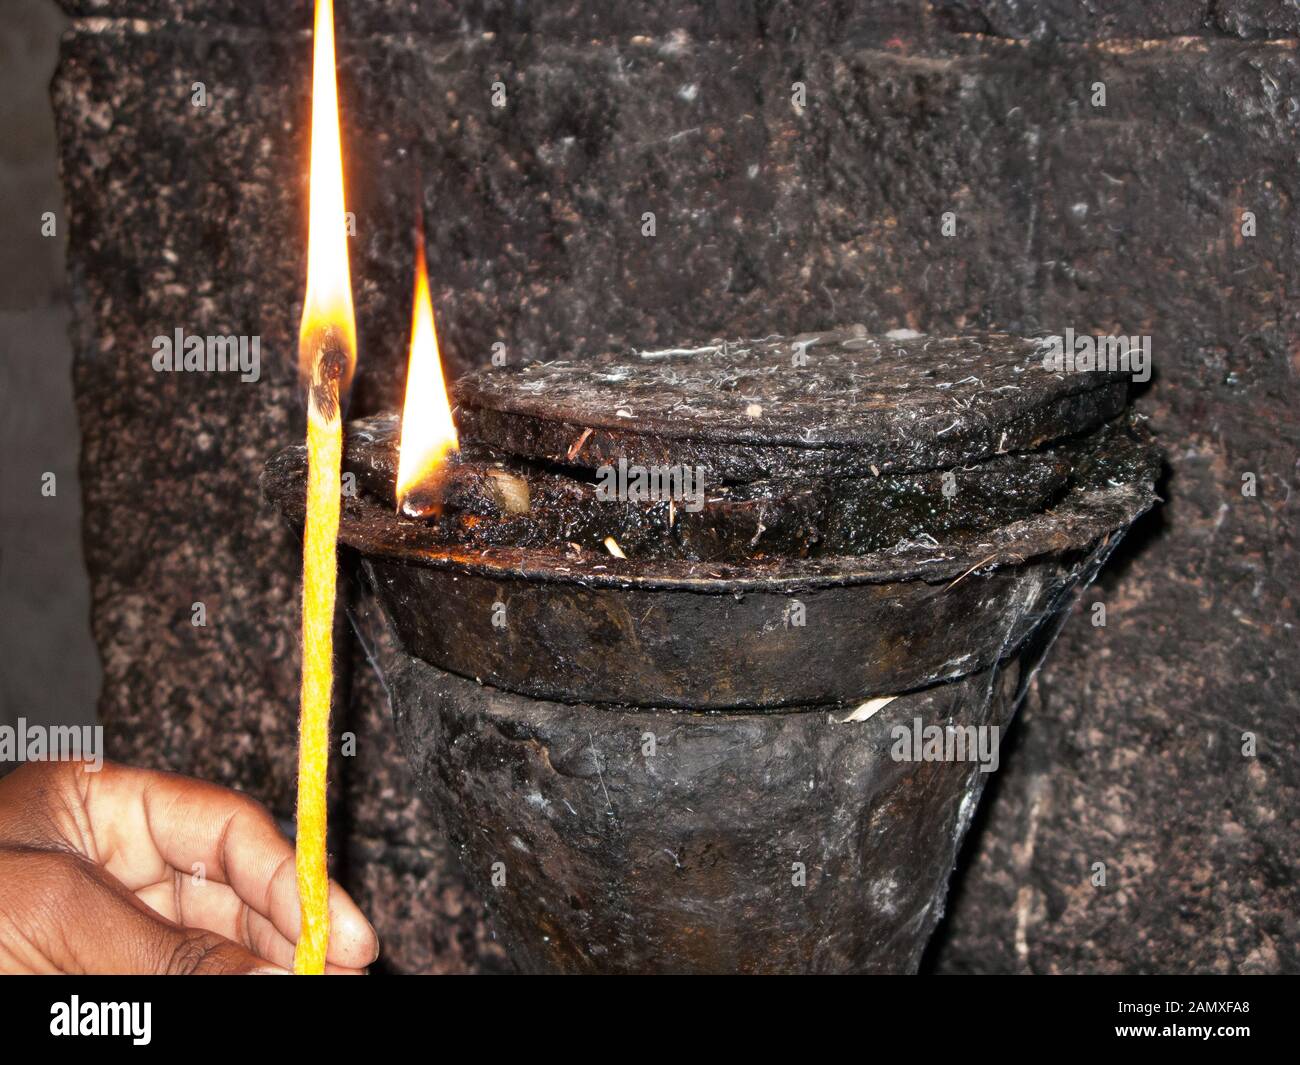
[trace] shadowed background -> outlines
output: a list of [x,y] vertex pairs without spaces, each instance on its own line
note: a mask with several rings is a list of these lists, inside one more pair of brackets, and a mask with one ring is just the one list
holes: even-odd
[[[0,21],[0,194],[5,228],[0,257],[0,726],[15,726],[21,717],[34,724],[88,725],[94,721],[100,671],[89,627],[89,589],[81,551],[81,503],[78,484],[78,435],[73,400],[65,268],[66,217],[58,177],[56,136],[48,94],[65,17],[49,0],[10,0]],[[54,495],[42,494],[45,474],[54,474]],[[53,213],[54,233],[45,235],[45,213]],[[13,766],[0,759],[0,774]]]
[[[1143,524],[1079,609],[1011,734],[927,964],[936,971],[1284,971],[1297,966],[1295,542],[1297,456],[1297,82],[1298,8],[1264,0],[1110,2],[754,3],[506,4],[338,0],[338,47],[360,347],[354,414],[397,404],[404,372],[412,254],[409,233],[417,184],[428,219],[429,268],[445,358],[453,372],[487,364],[498,342],[511,362],[863,322],[873,328],[1150,333],[1157,378],[1139,398],[1168,451],[1167,506]],[[88,563],[111,754],[245,787],[291,818],[297,690],[297,544],[257,493],[261,463],[302,431],[295,348],[304,270],[311,13],[307,0],[63,0],[70,23],[53,89],[66,207]],[[337,871],[376,923],[395,971],[501,968],[474,901],[414,796],[392,734],[384,696],[356,646],[335,729],[356,734],[356,757],[335,760]],[[261,336],[262,380],[151,371],[152,337],[178,329]],[[1107,604],[1107,626],[1089,625],[1091,603]],[[1091,885],[1094,862],[1106,863],[1106,887]],[[1242,496],[1242,474],[1254,473],[1258,495]],[[1245,732],[1256,735],[1257,756],[1242,757]],[[643,213],[655,213],[656,236],[642,236]]]

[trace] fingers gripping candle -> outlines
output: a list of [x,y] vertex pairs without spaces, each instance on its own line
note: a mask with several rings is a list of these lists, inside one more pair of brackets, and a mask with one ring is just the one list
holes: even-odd
[[326,793],[328,776],[329,724],[333,674],[333,629],[337,571],[336,544],[340,513],[340,474],[342,447],[342,397],[346,395],[355,362],[356,336],[346,241],[344,197],[334,49],[332,0],[317,0],[314,35],[307,288],[299,337],[300,367],[307,385],[308,425],[307,431],[308,477],[304,542],[301,694],[297,810],[296,872],[302,923],[293,966],[298,974],[323,974],[329,938]]

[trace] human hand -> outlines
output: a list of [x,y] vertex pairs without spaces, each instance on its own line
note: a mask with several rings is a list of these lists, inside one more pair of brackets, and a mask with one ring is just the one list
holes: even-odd
[[[300,923],[293,848],[264,807],[245,795],[200,780],[105,762],[98,773],[77,762],[27,764],[0,781],[0,973],[169,974],[278,973],[290,970]],[[379,939],[357,906],[337,884],[331,883],[327,973],[358,974],[378,957]]]

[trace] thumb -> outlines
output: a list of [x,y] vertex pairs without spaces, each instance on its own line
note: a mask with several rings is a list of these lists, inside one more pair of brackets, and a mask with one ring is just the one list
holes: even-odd
[[158,975],[210,975],[287,972],[217,933],[184,927],[167,920],[143,903],[111,874],[78,856],[52,853],[43,857],[61,865],[60,876],[43,878],[46,884],[52,881],[75,886],[75,890],[57,892],[52,902],[59,907],[60,950],[50,952],[57,967],[65,972],[93,974]]
[[143,972],[163,975],[291,975],[288,971],[254,955],[244,947],[214,932],[177,927],[160,918],[153,918],[159,926],[157,944],[160,949],[152,959],[154,965]]

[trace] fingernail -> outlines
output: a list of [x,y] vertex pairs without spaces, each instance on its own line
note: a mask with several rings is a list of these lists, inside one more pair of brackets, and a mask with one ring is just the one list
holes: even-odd
[[290,971],[279,967],[271,966],[266,966],[250,970],[246,975],[293,975]]

